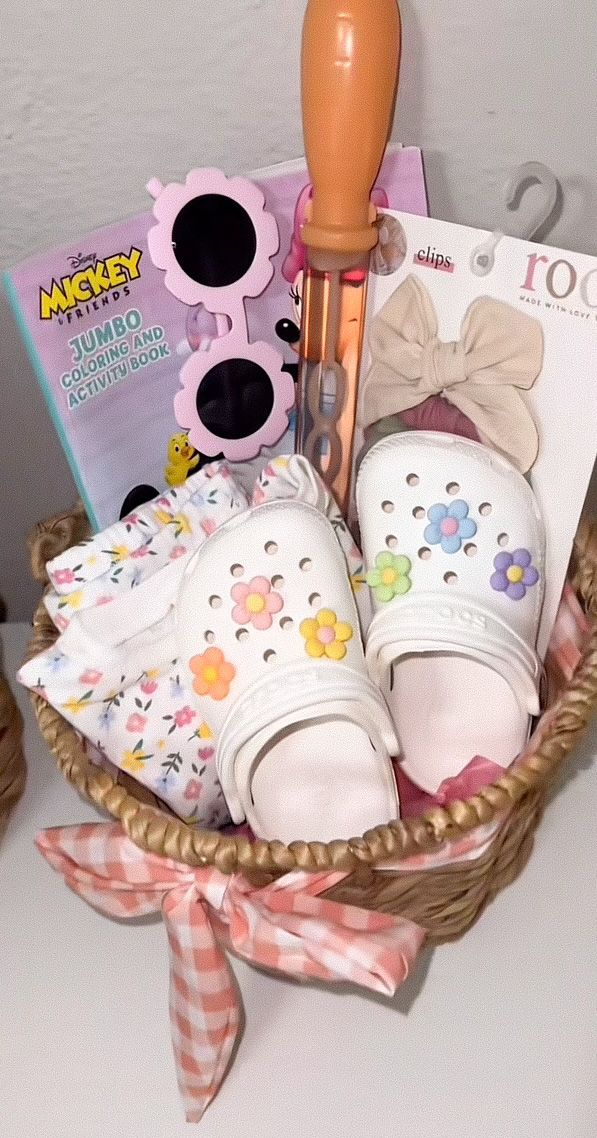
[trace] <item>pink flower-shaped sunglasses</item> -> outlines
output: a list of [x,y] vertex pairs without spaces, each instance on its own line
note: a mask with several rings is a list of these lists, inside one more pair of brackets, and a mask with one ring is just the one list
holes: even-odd
[[165,285],[174,296],[189,306],[202,306],[216,317],[217,336],[206,348],[193,352],[180,371],[182,388],[174,398],[175,418],[197,450],[210,458],[221,453],[229,460],[242,461],[256,456],[262,446],[273,446],[284,435],[295,399],[293,378],[283,369],[283,357],[265,342],[250,343],[243,298],[259,296],[269,284],[274,272],[271,260],[280,245],[276,219],[266,211],[263,193],[252,183],[240,177],[229,178],[218,169],[200,169],[189,172],[184,185],[173,182],[164,187],[155,177],[147,185],[155,201],[153,212],[158,224],[148,232],[148,246],[153,263],[165,272]]

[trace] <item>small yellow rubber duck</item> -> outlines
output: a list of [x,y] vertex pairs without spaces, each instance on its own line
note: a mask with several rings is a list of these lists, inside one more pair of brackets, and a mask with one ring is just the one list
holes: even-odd
[[172,487],[177,487],[183,484],[186,480],[198,467],[200,460],[200,455],[189,442],[187,433],[179,433],[170,439],[167,450],[168,464],[165,470],[165,478],[168,485]]

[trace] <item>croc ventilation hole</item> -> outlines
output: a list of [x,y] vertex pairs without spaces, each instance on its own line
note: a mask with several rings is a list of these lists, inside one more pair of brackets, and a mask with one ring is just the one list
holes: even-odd
[[271,583],[274,589],[278,589],[283,588],[285,583],[283,577],[279,575],[276,575],[271,578]]
[[491,503],[487,502],[482,502],[479,507],[479,514],[483,516],[489,516],[492,511],[492,507]]
[[280,628],[284,631],[288,631],[292,629],[294,624],[293,619],[289,617],[285,617],[280,620],[279,625],[280,623]]
[[385,542],[386,546],[390,549],[395,549],[398,544],[398,540],[396,536],[392,534],[386,536]]
[[450,585],[454,584],[458,581],[458,577],[456,573],[452,572],[448,572],[444,575],[443,579],[446,584]]
[[418,557],[422,560],[426,560],[430,559],[431,555],[431,550],[427,547],[421,547],[418,552]]
[[456,482],[451,482],[446,485],[446,491],[449,495],[453,496],[457,494],[460,490],[460,485]]
[[214,609],[221,607],[222,603],[222,598],[217,595],[213,595],[209,597],[209,603],[210,607]]
[[318,593],[314,592],[308,597],[309,604],[313,607],[317,605],[321,602],[321,597]]
[[413,509],[412,514],[415,519],[420,520],[424,519],[426,515],[423,507],[420,506]]
[[212,644],[215,640],[215,633],[211,630],[206,630],[204,634],[204,638],[207,643]]
[[278,551],[278,546],[276,542],[272,541],[268,541],[264,547],[265,552],[270,555],[275,555]]
[[509,535],[504,532],[498,535],[497,542],[500,547],[504,547],[508,545],[509,541]]
[[299,563],[299,567],[301,571],[306,572],[310,571],[312,568],[312,561],[308,558],[303,558]]
[[249,636],[248,630],[244,628],[240,628],[242,629],[237,630],[235,634],[236,639],[239,643],[247,640]]
[[230,571],[231,575],[238,578],[243,576],[244,570],[243,566],[238,563],[236,563],[230,566]]
[[415,473],[411,473],[407,475],[406,480],[407,484],[411,487],[415,487],[419,485],[420,480],[418,475]]
[[473,543],[467,543],[464,547],[464,551],[467,557],[474,557],[477,552],[477,546]]
[[276,652],[271,649],[265,652],[263,656],[264,661],[267,663],[273,662],[276,658]]
[[394,511],[394,503],[388,500],[382,501],[382,509],[385,513],[389,514]]

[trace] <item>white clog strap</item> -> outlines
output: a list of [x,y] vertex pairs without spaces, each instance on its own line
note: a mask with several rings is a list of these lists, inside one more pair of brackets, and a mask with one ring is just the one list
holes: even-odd
[[383,754],[398,754],[398,743],[385,703],[377,687],[367,678],[353,668],[336,663],[332,669],[316,660],[298,660],[277,669],[272,676],[264,676],[248,686],[232,706],[220,732],[216,758],[218,774],[233,820],[242,821],[246,815],[241,799],[250,793],[249,788],[238,787],[236,779],[235,760],[244,745],[256,736],[266,734],[272,740],[282,731],[326,716],[332,709],[335,720],[343,719],[363,727]]
[[500,615],[479,603],[475,598],[464,595],[453,595],[448,599],[440,593],[415,593],[411,599],[403,598],[400,604],[391,605],[378,612],[369,629],[366,655],[370,674],[381,685],[396,660],[409,654],[419,654],[437,651],[464,655],[494,668],[508,682],[520,704],[529,715],[536,715],[539,711],[539,687],[541,676],[541,663],[536,653]]

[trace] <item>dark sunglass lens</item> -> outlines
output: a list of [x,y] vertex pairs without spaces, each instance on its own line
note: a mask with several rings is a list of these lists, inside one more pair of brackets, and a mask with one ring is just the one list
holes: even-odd
[[172,242],[176,260],[187,276],[203,286],[214,288],[226,287],[242,279],[253,263],[257,245],[256,233],[250,216],[238,202],[225,196],[216,194],[206,194],[193,199],[184,206],[176,217],[172,232]]
[[215,365],[205,376],[199,386],[196,402],[198,415],[205,427],[214,435],[226,439],[239,439],[252,435],[263,426],[271,414],[274,398],[272,383],[267,372],[251,360],[236,357]]

